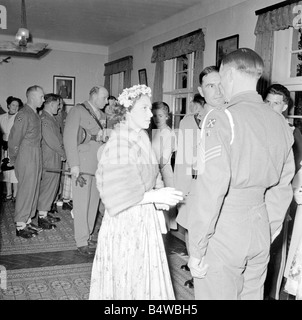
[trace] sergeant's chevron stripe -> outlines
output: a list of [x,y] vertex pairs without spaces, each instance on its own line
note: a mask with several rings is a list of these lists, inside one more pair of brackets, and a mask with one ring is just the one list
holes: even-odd
[[222,146],[220,145],[213,147],[208,150],[205,152],[203,147],[200,148],[201,151],[200,154],[202,162],[207,162],[209,160],[220,156],[222,152]]
[[209,161],[209,160],[220,156],[222,152],[222,148],[220,144],[219,146],[214,147],[206,151],[205,156],[205,162]]

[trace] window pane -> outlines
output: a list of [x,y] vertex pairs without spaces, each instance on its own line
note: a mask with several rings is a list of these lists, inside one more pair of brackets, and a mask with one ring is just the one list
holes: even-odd
[[176,59],[176,72],[186,71],[188,68],[188,59],[187,55],[183,55],[177,58]]
[[174,113],[177,114],[186,114],[186,106],[187,98],[185,97],[180,97],[175,99],[175,108]]
[[187,78],[188,78],[187,72],[182,72],[184,73],[177,73],[176,76],[176,84],[175,89],[182,89],[187,88],[188,84]]
[[175,98],[175,106],[173,118],[173,128],[179,128],[179,123],[182,119],[186,113],[186,109],[187,99],[186,97]]
[[[294,94],[294,100],[293,102],[295,107],[294,110],[294,115],[302,115],[302,91],[296,91]],[[302,119],[294,119],[294,126],[300,129],[301,133],[302,131]]]
[[302,76],[302,53],[296,53],[291,55],[291,64],[290,77],[293,77]]
[[[302,52],[299,53],[295,53],[291,55],[291,64],[290,77],[302,76]],[[293,29],[292,48],[292,50],[302,50],[302,37],[301,30],[299,29]]]
[[302,45],[301,40],[301,31],[300,29],[296,30],[298,29],[293,29],[292,47],[292,50],[301,50],[302,48],[301,43]]

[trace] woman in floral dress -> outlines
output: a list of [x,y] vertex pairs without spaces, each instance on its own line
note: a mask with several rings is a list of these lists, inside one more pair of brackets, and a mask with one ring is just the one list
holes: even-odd
[[119,104],[115,106],[115,114],[121,121],[115,127],[101,153],[96,176],[98,190],[106,209],[99,233],[97,247],[92,270],[89,300],[154,300],[170,300],[175,299],[163,241],[161,233],[166,231],[164,218],[161,210],[174,206],[182,199],[182,193],[172,188],[156,188],[163,185],[159,173],[158,165],[147,134],[144,129],[149,127],[151,116],[151,89],[144,85],[137,85],[123,91],[118,98]]

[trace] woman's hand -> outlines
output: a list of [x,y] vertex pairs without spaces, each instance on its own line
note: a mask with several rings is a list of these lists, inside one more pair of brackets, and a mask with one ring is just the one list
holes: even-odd
[[160,203],[156,203],[154,204],[157,210],[164,210],[168,211],[170,207],[168,206],[170,205]]
[[171,206],[175,206],[178,202],[183,200],[183,194],[182,192],[170,187],[167,187],[159,189],[150,192],[151,199],[151,202],[154,202],[156,204],[162,204]]

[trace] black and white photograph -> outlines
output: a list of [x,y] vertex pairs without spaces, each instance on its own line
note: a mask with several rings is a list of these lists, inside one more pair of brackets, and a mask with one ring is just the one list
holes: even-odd
[[67,76],[62,76],[54,75],[53,78],[53,92],[61,96],[64,100],[67,106],[68,105],[74,105],[75,103],[75,77]]
[[[82,301],[98,300],[97,315],[129,317],[174,315],[204,317],[206,310],[203,301],[256,300],[302,300],[302,0],[147,0],[0,0],[0,304],[3,311],[7,301],[71,300]],[[36,309],[26,307],[16,310],[17,317],[24,317],[26,312],[36,317]],[[42,313],[57,312],[56,308],[43,308]]]

